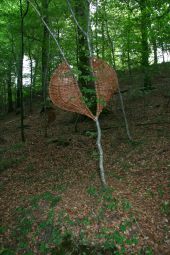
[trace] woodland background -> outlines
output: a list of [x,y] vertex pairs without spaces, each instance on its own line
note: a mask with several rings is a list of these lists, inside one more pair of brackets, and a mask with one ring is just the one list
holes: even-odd
[[[155,86],[151,80],[153,74],[159,73],[159,67],[158,63],[165,62],[169,59],[169,44],[170,40],[169,13],[169,1],[163,0],[135,1],[89,1],[80,1],[71,1],[76,18],[82,27],[86,32],[88,12],[90,12],[91,24],[91,42],[93,49],[93,54],[105,60],[113,66],[120,73],[125,70],[124,77],[128,82],[130,93],[134,95],[140,92],[141,89],[148,90]],[[0,4],[1,12],[1,24],[0,47],[1,61],[0,77],[1,81],[0,92],[0,108],[2,114],[20,108],[22,103],[20,97],[24,97],[24,104],[27,104],[27,108],[31,111],[32,107],[32,100],[33,96],[40,95],[46,100],[48,83],[52,73],[56,67],[63,59],[59,50],[54,40],[38,15],[28,1],[4,1],[2,0]],[[83,61],[86,62],[87,52],[87,41],[79,28],[75,23],[68,7],[67,1],[32,1],[60,44],[69,63],[73,66],[77,66],[81,69]],[[137,82],[133,80],[134,75],[137,70],[140,77]]]
[[[170,254],[169,217],[170,213],[169,192],[169,164],[170,152],[169,147],[170,100],[170,5],[168,0],[55,0],[0,0],[0,7],[0,157],[1,227],[0,225],[1,245],[0,254],[38,254],[75,254],[142,254]],[[88,31],[87,23],[90,17],[91,26],[89,33],[93,55],[103,59],[115,69],[118,76],[121,94],[116,93],[107,108],[101,115],[100,120],[102,131],[102,143],[104,151],[104,163],[108,185],[108,189],[102,190],[98,172],[98,153],[96,149],[96,131],[93,121],[81,118],[75,133],[75,115],[52,106],[48,96],[48,87],[50,78],[55,69],[63,60],[63,54],[78,75],[79,84],[90,105],[88,61],[90,56],[87,39],[73,17],[71,10],[84,32]],[[128,136],[121,104],[120,95],[122,96],[131,139]],[[50,27],[50,33],[42,20]],[[62,51],[58,47],[54,38],[60,46]],[[35,9],[40,13],[39,17]]]

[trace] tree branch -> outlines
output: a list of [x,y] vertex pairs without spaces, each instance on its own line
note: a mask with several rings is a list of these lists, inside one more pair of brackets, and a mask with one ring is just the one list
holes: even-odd
[[26,2],[27,4],[25,12],[23,15],[23,17],[24,19],[27,14],[29,9],[29,1],[27,0]]
[[73,18],[76,24],[81,31],[84,35],[86,38],[87,36],[87,34],[80,25],[75,16],[74,12],[72,8],[69,0],[66,0],[70,11]]
[[60,53],[64,60],[67,65],[71,68],[68,62],[66,56],[65,58],[65,54],[60,45],[54,34],[51,30],[48,25],[45,21],[37,7],[33,4],[31,0],[28,0],[38,15],[41,19],[43,23],[46,27],[50,34],[54,40],[60,52]]
[[84,30],[80,25],[78,21],[75,16],[74,12],[70,3],[70,0],[67,0],[67,3],[72,16],[76,24],[81,31],[84,35],[86,37],[89,50],[90,57],[92,57],[92,51],[90,38],[89,33],[90,35],[90,25],[91,27],[90,22],[90,13],[88,16],[87,28],[87,32],[84,31]]
[[95,119],[97,130],[97,143],[99,154],[99,162],[100,174],[102,185],[105,187],[103,188],[107,187],[107,184],[105,179],[105,175],[103,163],[103,150],[101,144],[101,130],[100,125],[98,119],[98,118]]

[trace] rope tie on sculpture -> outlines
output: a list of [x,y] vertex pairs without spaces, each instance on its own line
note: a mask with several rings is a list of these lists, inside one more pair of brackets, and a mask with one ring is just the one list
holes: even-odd
[[51,78],[49,86],[49,95],[54,105],[55,105],[64,110],[75,112],[80,114],[85,115],[92,119],[96,124],[98,137],[97,135],[97,145],[99,153],[100,158],[99,159],[99,164],[101,181],[104,187],[107,186],[106,182],[104,169],[103,162],[103,151],[101,143],[101,131],[99,121],[99,116],[103,109],[116,91],[118,87],[118,81],[116,73],[113,68],[110,67],[106,62],[98,58],[94,57],[90,60],[93,71],[93,75],[95,79],[95,87],[97,103],[96,115],[93,114],[84,101],[83,96],[79,88],[78,83],[72,71],[70,66],[65,62],[61,63],[57,68]]

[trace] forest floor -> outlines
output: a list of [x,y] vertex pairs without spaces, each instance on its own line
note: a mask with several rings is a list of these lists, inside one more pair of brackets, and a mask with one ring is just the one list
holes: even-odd
[[98,170],[98,155],[96,145],[96,129],[93,121],[88,120],[78,123],[78,133],[74,132],[74,124],[72,120],[73,114],[56,109],[57,116],[55,121],[48,130],[48,138],[44,138],[41,122],[41,117],[38,110],[25,118],[25,127],[26,143],[20,143],[20,136],[19,117],[15,115],[5,117],[0,125],[1,134],[0,149],[0,157],[1,182],[0,186],[1,198],[1,212],[2,222],[0,227],[1,241],[0,254],[60,254],[149,254],[170,254],[170,231],[169,227],[170,205],[168,193],[169,186],[168,177],[170,166],[170,128],[170,112],[164,106],[166,102],[150,101],[152,105],[143,106],[143,99],[132,102],[132,107],[129,113],[127,108],[130,130],[134,141],[130,142],[127,137],[122,115],[120,109],[106,115],[101,116],[100,121],[102,132],[102,142],[104,153],[104,164],[108,186],[106,190],[102,190]]

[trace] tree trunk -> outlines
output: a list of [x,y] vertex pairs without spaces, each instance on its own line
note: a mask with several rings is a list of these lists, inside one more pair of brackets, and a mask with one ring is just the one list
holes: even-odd
[[20,0],[20,16],[21,20],[20,27],[20,33],[21,37],[20,42],[20,49],[19,60],[18,77],[18,86],[20,94],[20,108],[21,132],[21,136],[22,142],[25,142],[24,123],[24,114],[23,97],[23,67],[24,49],[24,19],[27,14],[28,10],[28,7],[29,5],[27,1],[27,8],[24,14],[23,11],[23,4],[22,0]]
[[15,77],[17,77],[17,81],[15,87],[15,100],[14,98],[15,106],[15,111],[18,107],[19,110],[20,106],[20,95],[19,80],[19,61],[17,57],[17,52],[15,50],[15,39],[13,35],[14,34],[11,34],[12,38],[11,39],[11,48],[12,56],[14,60],[15,63],[17,63],[15,66]]
[[9,63],[8,67],[7,82],[7,86],[8,100],[8,113],[13,111],[13,107],[12,92],[12,86],[11,71],[11,63]]
[[[46,105],[47,90],[48,86],[48,72],[49,48],[49,32],[45,25],[43,25],[43,34],[42,51],[42,88],[44,104]],[[42,0],[42,5],[44,21],[46,22],[47,26],[49,22],[48,11],[48,4],[49,0]]]
[[[48,75],[49,67],[48,69],[49,63],[49,32],[46,26],[44,24],[43,27],[43,34],[42,51],[42,87],[43,101],[45,113],[46,113],[46,101],[47,97],[48,79]],[[42,9],[44,21],[45,21],[48,26],[49,23],[48,10],[49,0],[42,0]],[[44,136],[47,137],[47,128],[45,128],[44,132]]]
[[105,21],[106,31],[108,43],[109,43],[111,51],[111,59],[112,65],[116,70],[116,65],[115,54],[115,50],[113,40],[110,35],[108,24],[107,15],[106,10],[104,5],[104,14],[106,18]]
[[39,59],[37,55],[37,58],[34,57],[34,58],[35,63],[33,76],[32,87],[34,91],[35,87],[37,75],[39,63]]
[[[80,87],[91,87],[91,81],[90,83],[88,77],[91,76],[90,63],[90,55],[87,38],[80,28],[77,26],[77,45],[79,50],[78,51],[78,68],[81,74],[79,76],[79,83]],[[85,33],[87,33],[88,27],[89,4],[88,1],[81,0],[77,0],[75,6],[75,15],[79,24]]]
[[[95,18],[95,48],[96,56],[99,57],[99,52],[98,37],[98,14],[96,11]],[[96,5],[96,9],[98,5],[98,0],[96,0],[95,5]]]
[[78,52],[78,67],[79,73],[78,82],[86,103],[90,110],[95,114],[96,114],[96,96],[92,69],[90,59],[92,55],[91,43],[90,38],[90,30],[89,21],[90,9],[89,11],[90,6],[89,1],[80,0],[76,0],[75,7],[75,17],[77,21],[77,42],[79,51]]
[[29,95],[29,110],[31,114],[32,112],[32,93],[33,79],[33,59],[32,58],[30,49],[29,50],[30,67],[30,80]]
[[156,39],[155,37],[153,40],[153,45],[154,59],[154,64],[156,65],[158,62],[157,47],[157,44]]
[[163,63],[165,63],[165,59],[164,52],[165,54],[164,44],[162,42],[162,48],[161,46],[162,51],[162,55]]
[[105,30],[104,32],[105,24],[104,17],[102,17],[101,31],[102,35],[102,59],[105,59],[105,42],[106,44],[105,39],[105,32],[104,34]]
[[131,19],[129,11],[130,7],[129,6],[129,2],[128,5],[128,20],[127,35],[127,56],[128,70],[130,77],[132,74],[131,62],[130,53],[131,49],[130,44],[131,40],[130,39],[131,26],[130,25],[130,19]]
[[139,5],[140,5],[141,17],[141,63],[144,76],[144,89],[149,89],[151,86],[151,82],[149,70],[149,52],[148,35],[148,29],[149,19],[147,7],[147,0],[140,0]]
[[16,109],[19,109],[20,107],[21,100],[20,95],[20,74],[19,67],[19,63],[18,63],[17,78],[16,93]]
[[6,87],[5,82],[2,83],[4,84],[0,86],[0,110],[1,114],[4,114],[6,111]]

